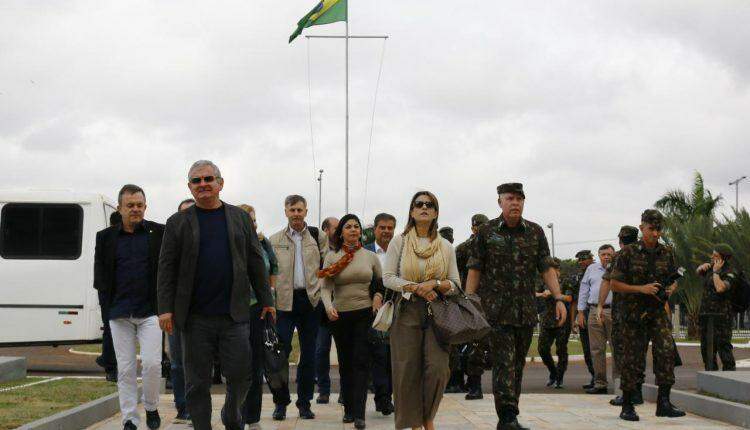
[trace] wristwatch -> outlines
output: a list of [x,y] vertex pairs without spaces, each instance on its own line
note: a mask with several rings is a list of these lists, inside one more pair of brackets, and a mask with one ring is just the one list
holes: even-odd
[[436,280],[436,288],[439,292],[441,286],[441,282],[440,280]]

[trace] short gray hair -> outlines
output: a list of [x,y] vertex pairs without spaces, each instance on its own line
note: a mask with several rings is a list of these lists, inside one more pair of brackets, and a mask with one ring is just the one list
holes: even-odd
[[214,175],[218,178],[221,178],[221,173],[219,169],[212,161],[206,160],[199,160],[193,163],[188,172],[188,181],[190,178],[190,173],[194,170],[201,167],[208,166],[212,167],[214,171]]
[[290,195],[285,198],[285,203],[284,201],[285,206],[291,206],[301,202],[306,206],[307,206],[307,204],[306,200],[303,196],[299,195]]

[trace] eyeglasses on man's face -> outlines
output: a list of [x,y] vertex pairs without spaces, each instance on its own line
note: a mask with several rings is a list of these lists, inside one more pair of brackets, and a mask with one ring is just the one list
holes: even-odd
[[207,184],[212,183],[216,180],[216,176],[205,176],[203,177],[194,177],[190,178],[190,183],[196,185],[200,184],[202,182]]

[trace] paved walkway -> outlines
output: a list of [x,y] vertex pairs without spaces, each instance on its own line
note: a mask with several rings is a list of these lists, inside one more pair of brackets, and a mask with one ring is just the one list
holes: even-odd
[[[656,406],[650,402],[637,408],[642,421],[635,423],[625,422],[618,418],[619,409],[608,405],[609,396],[598,396],[567,394],[523,394],[521,400],[521,422],[532,429],[560,429],[565,428],[578,430],[601,429],[640,429],[663,428],[671,430],[689,430],[738,429],[740,428],[693,415],[677,419],[658,418],[654,416]],[[465,401],[462,394],[448,394],[444,399],[436,420],[438,430],[495,429],[497,421],[491,396],[479,401]],[[262,414],[261,428],[265,430],[277,429],[284,430],[295,429],[314,430],[353,429],[353,424],[341,424],[342,410],[338,404],[312,405],[317,417],[313,420],[299,420],[296,415],[296,408],[291,404],[287,419],[281,422],[273,421],[271,415],[273,406],[270,395],[264,395],[264,408]],[[161,395],[160,410],[163,422],[162,429],[169,430],[193,429],[188,425],[171,423],[175,415],[171,395]],[[385,417],[375,411],[371,395],[367,415],[367,429],[376,430],[393,429],[393,416]],[[93,426],[89,429],[108,430],[122,429],[118,415],[110,419]],[[224,396],[213,395],[214,414],[214,429],[223,429],[219,421],[219,412]],[[146,428],[144,421],[140,428]]]

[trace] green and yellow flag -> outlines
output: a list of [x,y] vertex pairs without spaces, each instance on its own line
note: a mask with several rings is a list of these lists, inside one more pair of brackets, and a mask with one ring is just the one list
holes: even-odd
[[289,38],[290,44],[295,38],[301,34],[303,29],[315,25],[320,25],[343,21],[347,21],[347,0],[321,0],[314,8],[297,23],[297,28]]

